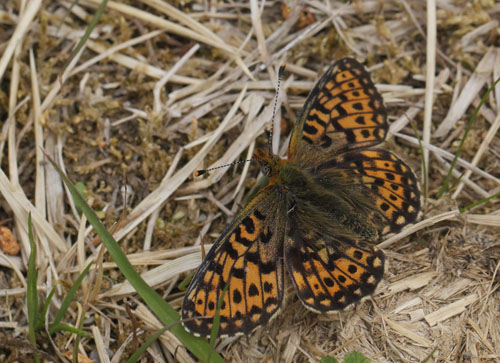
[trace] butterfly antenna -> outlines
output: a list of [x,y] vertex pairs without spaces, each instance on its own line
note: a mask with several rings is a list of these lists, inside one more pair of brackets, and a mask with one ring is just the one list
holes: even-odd
[[233,166],[234,165],[252,161],[255,159],[249,159],[247,160],[243,160],[237,161],[227,164],[212,168],[208,169],[204,169],[198,170],[195,172],[194,171],[194,176],[197,177],[205,174],[211,171],[222,168],[227,167]]
[[269,154],[272,155],[272,141],[274,122],[276,112],[277,104],[280,88],[280,83],[285,70],[285,64],[282,64],[279,69],[278,74],[277,87],[275,97],[274,108],[273,108],[271,128],[268,142],[269,146]]

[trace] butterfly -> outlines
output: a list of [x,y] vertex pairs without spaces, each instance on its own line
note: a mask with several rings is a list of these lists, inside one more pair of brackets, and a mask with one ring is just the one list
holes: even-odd
[[309,95],[293,129],[286,160],[265,150],[256,150],[254,157],[261,164],[261,170],[269,179],[268,185],[259,191],[256,195],[219,237],[204,259],[188,287],[182,306],[183,327],[194,335],[205,337],[210,336],[215,314],[220,305],[219,336],[231,336],[248,333],[267,323],[279,313],[284,299],[284,275],[286,269],[301,302],[310,310],[320,313],[327,313],[344,308],[373,293],[384,274],[384,253],[373,244],[389,234],[400,232],[406,225],[416,222],[421,213],[420,191],[416,177],[408,165],[390,151],[373,147],[384,141],[388,130],[385,108],[381,97],[363,66],[356,59],[344,58],[332,65],[317,83]]

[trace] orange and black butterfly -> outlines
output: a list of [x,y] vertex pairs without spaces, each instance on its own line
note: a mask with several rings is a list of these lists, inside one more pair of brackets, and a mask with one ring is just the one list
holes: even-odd
[[249,332],[268,322],[281,310],[284,296],[284,272],[286,268],[301,302],[308,308],[316,312],[326,313],[341,309],[374,292],[384,273],[384,253],[373,245],[383,237],[399,231],[419,218],[421,207],[419,188],[415,175],[405,163],[391,152],[373,147],[384,141],[388,128],[383,101],[363,66],[353,58],[344,58],[335,63],[321,78],[309,95],[292,133],[287,160],[263,151],[257,151],[255,157],[261,164],[263,173],[269,178],[269,184],[258,193],[220,236],[201,264],[186,293],[182,308],[183,325],[190,332],[198,336],[209,336],[220,297],[227,286],[220,309],[220,336],[230,336]]

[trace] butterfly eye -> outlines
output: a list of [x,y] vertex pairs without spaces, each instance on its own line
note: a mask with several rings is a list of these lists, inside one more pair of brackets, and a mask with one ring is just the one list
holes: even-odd
[[271,169],[268,165],[264,165],[261,169],[262,173],[266,176],[270,176],[271,170]]

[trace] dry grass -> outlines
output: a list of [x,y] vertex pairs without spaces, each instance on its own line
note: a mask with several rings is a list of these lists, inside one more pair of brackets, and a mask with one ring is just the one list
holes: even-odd
[[[246,337],[219,341],[217,348],[226,359],[237,361],[315,361],[328,354],[339,358],[356,349],[374,361],[421,361],[435,349],[432,362],[460,361],[485,362],[500,360],[500,202],[498,197],[463,215],[456,210],[500,191],[500,83],[490,95],[466,140],[451,183],[462,177],[456,188],[440,199],[439,192],[468,120],[486,90],[500,74],[500,3],[491,0],[463,1],[332,1],[288,2],[292,10],[285,20],[281,2],[178,2],[173,5],[156,0],[111,2],[84,48],[68,65],[69,57],[100,1],[82,0],[72,8],[69,1],[4,1],[0,7],[0,118],[2,122],[0,141],[0,220],[13,231],[22,251],[17,255],[0,254],[0,360],[13,353],[31,355],[26,335],[26,270],[28,253],[27,214],[32,212],[38,250],[38,291],[42,298],[56,285],[55,307],[87,262],[98,259],[96,236],[76,210],[56,171],[43,160],[42,147],[58,162],[73,180],[84,184],[88,201],[110,228],[135,267],[177,309],[184,295],[176,288],[187,272],[200,265],[200,241],[211,244],[248,196],[257,175],[256,164],[220,169],[205,178],[193,180],[192,173],[197,169],[250,158],[255,146],[267,143],[264,132],[271,119],[277,67],[286,62],[288,72],[282,88],[286,93],[282,98],[273,147],[280,151],[304,99],[323,70],[338,58],[350,55],[366,62],[385,99],[392,124],[387,147],[403,155],[423,178],[417,139],[409,123],[413,122],[421,134],[427,166],[428,188],[424,221],[383,244],[390,264],[376,295],[349,311],[323,317],[305,310],[289,286],[290,297],[275,322]],[[80,352],[84,356],[108,349],[116,361],[127,357],[133,329],[123,303],[128,302],[143,331],[158,330],[158,321],[139,303],[132,288],[105,254],[103,286],[91,302],[85,326],[94,339],[82,339]],[[167,335],[149,350],[146,359],[192,361]],[[71,350],[74,336],[60,333],[39,348],[50,355]],[[96,281],[88,280],[66,320],[71,326],[81,319],[81,301]]]

